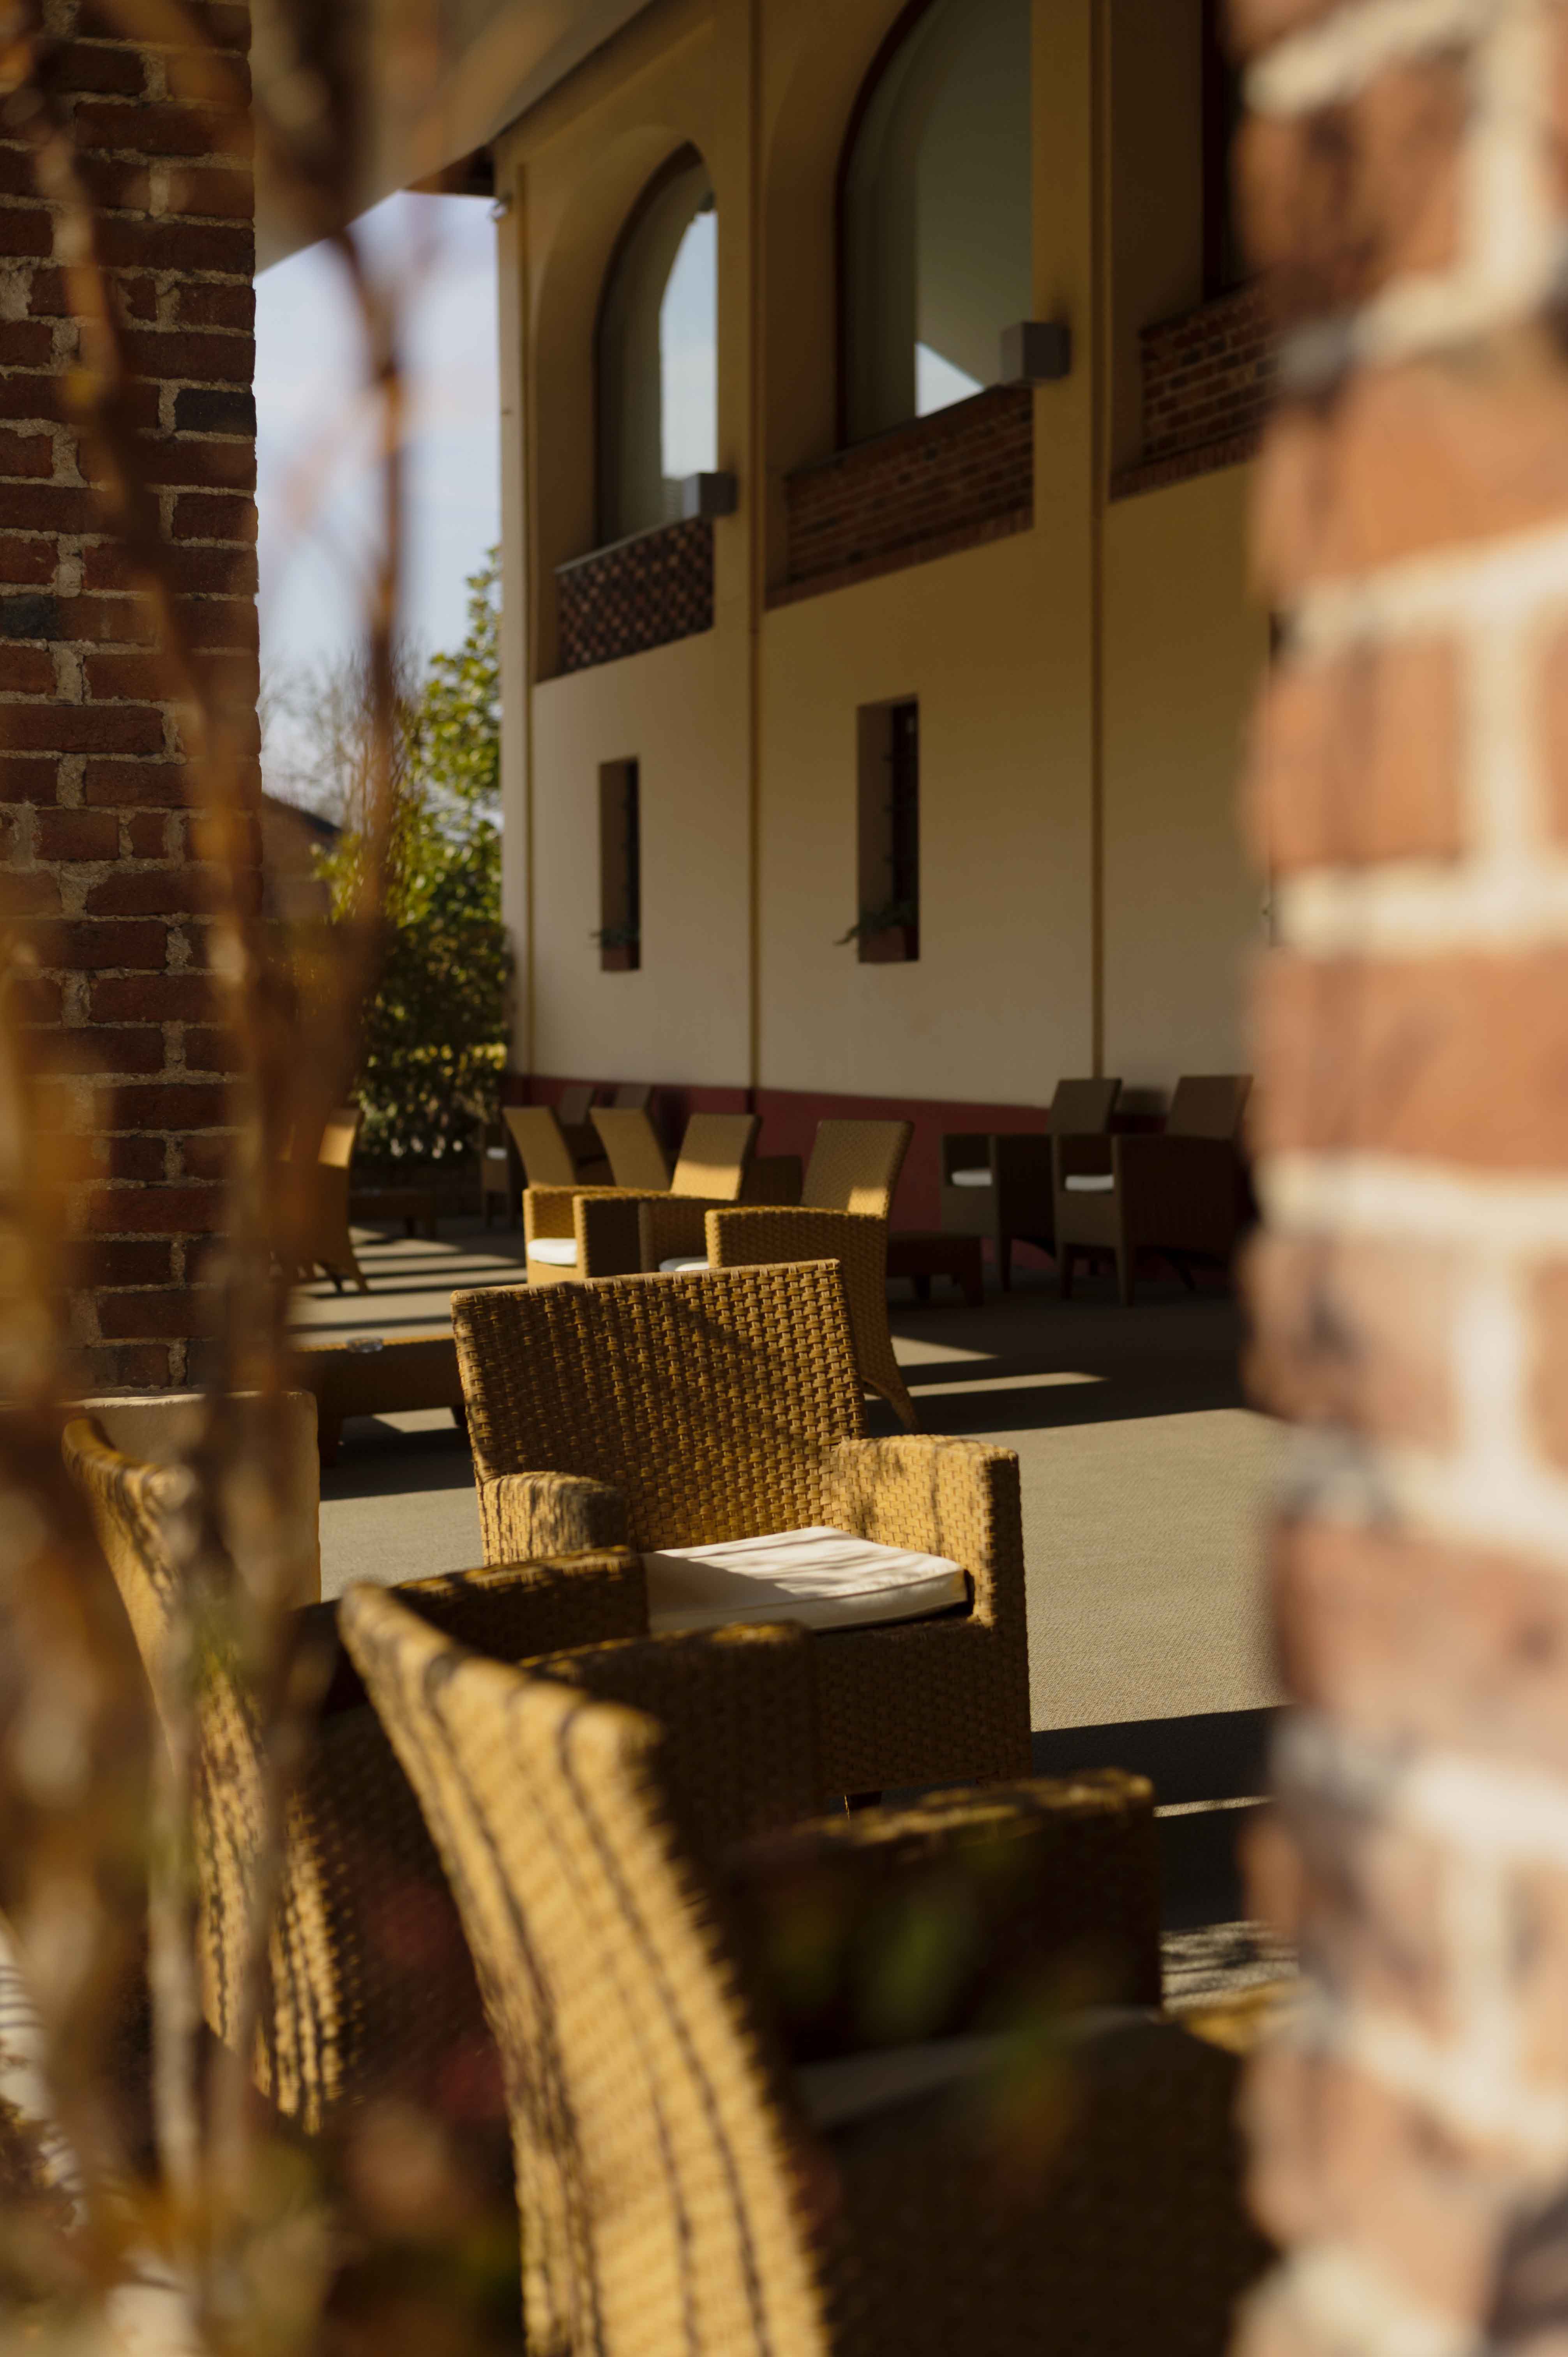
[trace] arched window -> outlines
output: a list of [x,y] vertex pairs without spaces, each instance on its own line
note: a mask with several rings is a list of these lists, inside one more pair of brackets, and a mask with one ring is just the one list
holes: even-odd
[[679,483],[690,474],[716,471],[716,219],[708,171],[690,147],[673,157],[645,191],[624,231],[607,280],[597,331],[599,538],[602,545],[671,520],[679,513]]
[[1030,0],[929,0],[877,70],[852,135],[843,180],[843,424],[854,441],[962,400],[997,380],[1001,330],[1032,316]]

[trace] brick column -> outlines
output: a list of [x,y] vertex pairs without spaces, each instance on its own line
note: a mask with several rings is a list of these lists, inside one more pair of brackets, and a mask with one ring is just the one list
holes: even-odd
[[[161,1386],[186,1379],[188,1345],[204,1325],[199,1248],[219,1224],[228,1049],[214,1013],[199,920],[212,889],[192,838],[194,791],[168,670],[69,421],[64,382],[78,350],[50,208],[39,199],[25,124],[0,119],[0,825],[10,900],[40,920],[37,1010],[96,1128],[96,1170],[81,1211],[73,1321],[95,1381]],[[253,742],[256,686],[252,189],[247,119],[213,103],[211,56],[126,43],[108,13],[50,0],[49,25],[62,36],[48,70],[70,124],[136,372],[137,423],[190,630],[248,741]],[[242,76],[248,12],[226,0],[186,4]]]
[[1283,1830],[1255,1853],[1254,1896],[1298,1921],[1313,1993],[1294,2038],[1255,2067],[1249,2094],[1256,2201],[1288,2255],[1251,2315],[1247,2351],[1423,2357],[1568,2350],[1568,378],[1558,302],[1568,206],[1568,14],[1549,0],[1234,1],[1234,23],[1254,50],[1244,175],[1253,236],[1284,311],[1283,404],[1270,430],[1254,511],[1257,565],[1285,636],[1259,731],[1251,806],[1276,873],[1281,947],[1260,992],[1262,1184],[1269,1232],[1253,1270],[1262,1385],[1303,1426],[1273,1560],[1283,1664],[1298,1709],[1279,1760]]

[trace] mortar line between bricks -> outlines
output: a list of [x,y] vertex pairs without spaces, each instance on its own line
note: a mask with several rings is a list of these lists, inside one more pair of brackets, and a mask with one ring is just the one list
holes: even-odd
[[[1488,2357],[1488,2351],[1463,2326],[1423,2304],[1360,2251],[1342,2243],[1326,2241],[1289,2255],[1277,2274],[1268,2279],[1254,2301],[1260,2311],[1275,2305],[1331,2333],[1335,2357]],[[1299,2336],[1289,2322],[1280,2346],[1290,2348]]]
[[1302,592],[1291,615],[1293,641],[1302,653],[1324,657],[1371,639],[1461,628],[1481,619],[1523,623],[1568,607],[1568,522],[1555,521],[1549,525],[1489,538],[1475,546],[1455,542],[1403,558],[1351,579],[1333,579],[1309,585]]
[[1475,44],[1495,28],[1504,12],[1532,10],[1537,0],[1346,0],[1325,20],[1286,36],[1248,68],[1244,81],[1248,108],[1254,113],[1289,116],[1316,112],[1354,96],[1381,70],[1449,47]]
[[1555,1575],[1568,1579],[1568,1479],[1520,1452],[1501,1486],[1493,1459],[1448,1458],[1390,1442],[1373,1448],[1348,1440],[1342,1433],[1300,1426],[1290,1429],[1276,1478],[1276,1493],[1287,1512],[1370,1532],[1396,1527],[1408,1536],[1424,1536],[1444,1546],[1469,1544],[1482,1549],[1520,1555]]
[[1330,962],[1348,956],[1414,960],[1446,952],[1518,952],[1568,941],[1568,857],[1527,844],[1451,874],[1432,863],[1391,862],[1371,870],[1317,869],[1275,882],[1276,942],[1303,957]]
[[1284,1234],[1316,1236],[1330,1232],[1351,1238],[1485,1249],[1522,1258],[1568,1255],[1568,1174],[1457,1170],[1450,1162],[1365,1152],[1290,1150],[1263,1156],[1255,1178],[1270,1227]]

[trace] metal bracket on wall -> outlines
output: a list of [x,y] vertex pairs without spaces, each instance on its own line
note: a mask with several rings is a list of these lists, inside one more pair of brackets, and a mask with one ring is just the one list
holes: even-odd
[[736,476],[729,472],[698,473],[682,479],[680,486],[682,521],[724,517],[736,513],[738,502],[738,489]]
[[1003,329],[1001,337],[1001,382],[1004,383],[1049,382],[1066,378],[1070,372],[1072,359],[1071,329],[1065,323],[1049,321],[1023,321]]

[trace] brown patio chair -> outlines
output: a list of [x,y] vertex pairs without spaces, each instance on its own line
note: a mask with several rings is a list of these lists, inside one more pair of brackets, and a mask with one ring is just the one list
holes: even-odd
[[603,1150],[590,1117],[596,1089],[590,1083],[571,1083],[561,1090],[554,1110],[579,1176],[585,1178],[604,1159]]
[[336,1292],[341,1293],[343,1276],[349,1276],[362,1294],[370,1288],[355,1254],[349,1230],[349,1178],[351,1160],[363,1118],[362,1107],[353,1104],[337,1109],[329,1117],[315,1157],[296,1157],[290,1176],[298,1190],[292,1198],[298,1208],[298,1222],[293,1236],[293,1263],[287,1273],[296,1282],[318,1269],[331,1277]]
[[671,1173],[669,1159],[646,1110],[596,1107],[592,1117],[602,1152],[608,1161],[613,1183],[617,1188],[648,1191],[663,1191],[671,1186]]
[[[843,1265],[857,1361],[864,1384],[887,1401],[907,1429],[917,1430],[918,1420],[894,1352],[886,1303],[886,1254],[890,1206],[913,1131],[908,1122],[823,1121],[820,1126],[800,1206],[746,1207],[708,1214],[702,1263],[715,1268],[834,1258]],[[643,1230],[645,1263],[654,1265],[653,1244],[668,1241],[670,1230],[660,1235],[658,1216],[651,1214]],[[660,1251],[657,1264],[662,1269],[682,1265],[680,1256]]]
[[505,1122],[483,1125],[478,1149],[480,1209],[484,1225],[489,1229],[497,1202],[502,1207],[507,1226],[515,1226],[521,1212],[521,1164]]
[[1012,1244],[1021,1239],[1054,1254],[1052,1136],[1106,1134],[1122,1085],[1120,1079],[1079,1079],[1059,1081],[1042,1133],[945,1134],[940,1142],[940,1225],[947,1234],[979,1236],[991,1242],[1001,1289],[1010,1290]]
[[[1004,2357],[1046,2344],[1086,2357],[1158,2348],[1167,2357],[1222,2357],[1234,2303],[1266,2255],[1240,2199],[1235,2059],[1148,2012],[1032,2018],[1033,2061],[1007,2038],[943,2035],[798,2062],[764,1969],[737,1933],[723,1863],[704,1842],[657,1722],[560,1680],[466,1657],[381,1591],[360,1587],[344,1602],[344,1635],[424,1809],[475,1955],[512,2104],[527,2346],[631,2357]],[[715,1719],[756,1718],[768,1686],[753,1648],[726,1648],[714,1660],[737,1676]],[[787,1683],[791,1661],[768,1646],[759,1663]]]
[[1240,1143],[1250,1075],[1186,1076],[1178,1082],[1163,1134],[1115,1135],[1106,1139],[1053,1138],[1055,1226],[1062,1297],[1070,1297],[1074,1260],[1081,1253],[1109,1253],[1114,1256],[1122,1304],[1133,1302],[1137,1253],[1156,1250],[1172,1259],[1189,1288],[1191,1258],[1230,1260],[1249,1217],[1248,1182]]
[[[1027,1648],[1016,1456],[982,1443],[913,1437],[868,1441],[840,1267],[822,1263],[456,1292],[451,1308],[474,1456],[485,1559],[499,1563],[627,1544],[645,1555],[654,1627],[714,1625],[758,1614],[814,1620],[825,1796],[1026,1773],[1030,1755]],[[844,1586],[825,1577],[822,1601],[777,1602],[771,1566],[669,1563],[669,1552],[768,1537],[788,1555],[806,1534],[824,1531],[910,1553],[897,1572],[876,1555]]]
[[[254,2033],[253,2076],[278,2110],[315,2135],[378,2098],[398,2098],[449,2117],[451,2091],[494,2062],[468,1961],[419,1812],[348,1662],[334,1674],[337,1606],[311,1605],[288,1617],[295,1641],[319,1651],[328,1699],[287,1804],[285,1845]],[[198,1697],[193,1803],[202,2010],[214,2035],[230,2041],[244,2019],[251,1900],[263,1847],[269,1770],[232,1617],[209,1608]],[[407,1604],[467,1643],[513,1661],[647,1629],[640,1577],[629,1557],[609,1554],[557,1566],[515,1566],[442,1577],[400,1588]],[[126,1609],[161,1720],[170,1702],[168,1642],[182,1573],[176,1538],[196,1499],[195,1478],[186,1467],[145,1465],[113,1449],[90,1420],[68,1425],[63,1443],[66,1469],[84,1500]]]
[[[531,1185],[524,1197],[525,1247],[531,1282],[548,1284],[575,1277],[635,1273],[646,1265],[639,1211],[650,1205],[677,1206],[682,1233],[701,1235],[703,1214],[714,1204],[734,1203],[741,1195],[758,1125],[756,1114],[699,1114],[690,1116],[674,1174],[662,1192],[637,1187],[565,1188]],[[647,1116],[631,1114],[616,1118],[641,1122]]]
[[613,1102],[615,1110],[651,1113],[654,1090],[650,1083],[622,1083],[617,1087]]

